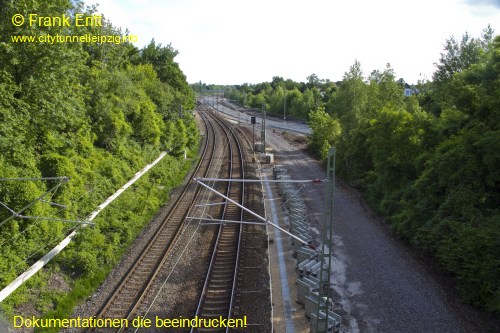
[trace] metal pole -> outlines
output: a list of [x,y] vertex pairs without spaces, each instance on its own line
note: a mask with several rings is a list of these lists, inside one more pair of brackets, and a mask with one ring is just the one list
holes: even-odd
[[[331,147],[329,150],[327,164],[327,181],[325,201],[325,209],[322,236],[323,240],[320,254],[321,262],[319,289],[318,294],[319,293],[316,316],[316,328],[315,333],[324,333],[328,332],[329,316],[329,305],[331,298],[329,291],[330,287],[332,259],[331,251],[333,243],[333,217],[334,197],[335,175],[335,148]],[[323,318],[322,312],[325,314]]]
[[252,124],[253,129],[252,134],[252,148],[254,155],[255,153],[255,123]]
[[267,219],[254,212],[221,193],[216,190],[205,184],[197,178],[194,178],[195,181],[202,186],[213,192],[242,209],[261,220],[273,226],[283,232],[294,238],[304,244],[307,244],[308,242],[292,234],[286,230],[271,222]]
[[[267,111],[263,110],[262,122],[261,127],[261,140],[263,145],[263,149],[262,153],[265,153],[266,151],[266,112]],[[263,107],[265,107],[264,105]]]
[[284,111],[283,120],[286,121],[286,106],[287,96],[287,92],[285,92],[284,103]]

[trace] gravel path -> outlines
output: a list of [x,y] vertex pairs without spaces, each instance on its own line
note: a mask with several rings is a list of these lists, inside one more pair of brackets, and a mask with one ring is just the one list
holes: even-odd
[[[454,294],[443,288],[436,278],[420,260],[416,259],[404,244],[395,239],[386,225],[365,208],[356,192],[338,180],[335,193],[334,233],[335,232],[333,285],[335,309],[343,318],[343,332],[494,332],[499,327],[488,321],[483,314],[461,303]],[[312,159],[302,152],[300,145],[288,143],[278,132],[268,131],[268,145],[274,149],[276,163],[285,165],[293,179],[312,179],[325,177],[325,171]],[[324,204],[324,189],[317,185],[308,185],[301,190],[308,208],[308,216],[314,231],[319,230]]]

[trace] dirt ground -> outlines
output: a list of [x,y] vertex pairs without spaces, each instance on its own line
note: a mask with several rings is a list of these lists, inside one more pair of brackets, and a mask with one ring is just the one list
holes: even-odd
[[[364,205],[360,194],[337,179],[335,191],[333,270],[333,283],[335,311],[342,316],[342,333],[367,332],[498,332],[498,326],[483,314],[459,301],[455,292],[451,292],[428,266],[415,256],[409,248],[396,239],[387,226]],[[276,164],[284,165],[293,179],[325,179],[326,172],[316,161],[304,153],[305,140],[298,135],[277,130],[268,130],[267,144],[274,154]],[[300,190],[305,200],[308,210],[308,218],[318,241],[324,206],[324,190],[322,185],[312,184],[304,187]],[[288,275],[289,289],[296,289],[296,275],[294,269],[295,261],[285,249]],[[281,309],[274,304],[275,332],[284,332],[283,327]],[[295,332],[308,332],[308,325],[296,320]],[[295,319],[302,306],[291,299]],[[269,171],[270,166],[262,164],[263,172]],[[273,290],[274,296],[282,294],[279,290]]]

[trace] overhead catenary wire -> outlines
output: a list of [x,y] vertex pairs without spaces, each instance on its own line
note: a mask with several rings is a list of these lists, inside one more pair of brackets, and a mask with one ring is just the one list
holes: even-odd
[[254,216],[268,224],[269,224],[278,229],[301,242],[302,243],[307,244],[307,241],[306,241],[282,228],[279,226],[271,222],[267,219],[263,217],[249,209],[239,204],[233,200],[216,190],[212,188],[208,185],[199,180],[198,181],[198,177],[193,179],[198,182],[201,185],[225,199],[239,207]]
[[[44,219],[36,219],[38,220],[31,224],[22,231],[17,233],[13,235],[0,244],[0,248],[4,246],[7,242],[13,242],[19,237],[26,233],[40,224]],[[109,182],[108,178],[103,180],[105,181],[99,183],[89,191],[89,193],[97,190],[103,187],[104,182]],[[10,180],[14,179],[29,180],[42,180],[39,178],[9,178]],[[75,227],[71,226],[64,231],[65,235],[69,234],[68,231],[73,231]],[[57,179],[63,179],[68,177],[46,177],[50,180]],[[78,201],[82,199],[85,195],[84,193],[77,198],[73,201]],[[60,207],[55,213],[60,213],[64,208]],[[5,179],[7,178],[2,178]]]
[[[79,229],[76,229],[55,247],[33,265],[26,271],[20,275],[0,292],[0,302],[1,302],[32,276],[48,263],[51,259],[65,248],[76,235]],[[140,171],[135,174],[133,178],[97,207],[97,209],[91,213],[87,220],[90,222],[105,208],[148,171],[166,156],[167,152],[163,151],[158,158],[151,163],[147,165]],[[80,228],[86,227],[88,225],[82,225]]]
[[[28,260],[34,257],[52,245],[62,240],[67,237],[76,230],[79,226],[74,224],[68,228],[64,228],[61,236],[47,242],[44,241],[44,246],[40,247],[38,246],[35,251],[26,255],[22,263],[19,263],[13,267],[16,271],[19,267],[25,268]],[[18,218],[35,219],[36,221],[27,226],[24,230],[15,234],[8,238],[0,244],[0,248],[5,248],[7,243],[14,243],[17,239],[38,226],[44,220],[49,220],[57,222],[75,222],[72,220],[62,220],[49,218],[17,216]],[[1,178],[2,181],[17,180],[31,180],[29,181],[38,180],[69,180],[69,177],[64,176],[62,177],[54,177],[32,178]],[[96,191],[104,187],[105,182],[106,183],[110,184],[109,179],[104,178],[103,182],[99,182],[96,186],[93,186],[89,193]],[[55,206],[59,207],[58,212],[60,212],[66,208],[56,204]],[[83,194],[74,200],[78,201],[86,195]],[[80,224],[89,224],[93,225],[95,223],[89,222],[84,222]],[[5,207],[14,213],[16,213],[9,208]],[[55,191],[50,194],[54,195]],[[40,201],[44,201],[42,198]]]
[[27,181],[46,180],[54,180],[69,181],[70,178],[66,176],[59,176],[57,177],[31,177],[11,178],[0,178],[0,181]]
[[275,179],[277,180],[269,179],[268,180],[262,179],[235,179],[229,178],[231,179],[217,178],[200,178],[202,177],[198,178],[197,179],[204,182],[210,181],[215,182],[233,182],[256,183],[321,183],[327,181],[324,179],[300,180],[288,179]]
[[[195,229],[190,235],[190,237],[186,245],[182,250],[172,268],[160,287],[158,291],[143,316],[144,317],[146,317],[157,300],[163,289],[173,273],[183,255],[191,243],[198,230],[200,226],[199,222]],[[185,231],[191,222],[188,222],[188,223],[184,229]],[[134,332],[138,332],[136,331],[140,328],[136,328]]]
[[[176,268],[186,251],[190,246],[202,223],[201,222],[196,224],[195,229],[188,234],[189,238],[186,244],[182,249],[171,269],[165,278],[150,304],[142,315],[143,317],[147,316],[158,299],[173,273],[176,272]],[[211,216],[206,212],[211,206],[227,204],[227,201],[215,204],[209,204],[208,202],[213,200],[213,198],[217,196],[211,191],[204,187],[202,187],[200,191],[202,195],[199,197],[203,198],[201,203],[193,206],[195,212],[200,212],[202,216]],[[219,161],[222,161],[230,146],[225,144],[229,141],[228,132],[226,132],[227,141],[224,142],[224,147],[218,156],[216,156]],[[187,222],[181,233],[181,237],[186,234],[187,228],[191,225],[194,220],[204,218],[186,216]],[[213,173],[221,167],[223,163],[219,162],[211,171]],[[215,186],[215,182],[208,181],[209,185]],[[136,328],[133,332],[137,332],[140,328]],[[230,129],[231,133],[234,130]]]
[[[0,247],[4,247],[6,243],[11,242],[15,242],[15,240],[40,224],[44,219],[40,217],[28,217],[20,215],[1,202],[0,202],[3,206],[16,216],[13,217],[28,219],[35,219],[36,221],[28,226],[22,231],[15,234],[17,235],[9,235],[11,236],[1,243],[0,242]],[[54,177],[32,178],[1,178],[2,181],[13,180],[56,180],[69,180],[69,177],[64,176],[62,177]],[[27,257],[30,258],[40,251],[40,247],[37,247],[37,251],[33,254]],[[63,211],[63,208],[59,208],[57,212]],[[46,243],[42,249],[49,247]],[[52,196],[57,189],[51,193]],[[61,183],[57,184],[61,186]],[[44,201],[41,198],[40,201]],[[53,242],[47,243],[52,244]],[[66,229],[65,233],[68,231]],[[84,196],[82,195],[80,198]],[[15,266],[17,267],[21,265]]]
[[[148,307],[142,317],[146,317],[156,302],[162,291],[165,287],[170,278],[175,271],[178,264],[182,258],[187,249],[190,248],[191,243],[193,239],[201,225],[201,223],[196,224],[195,230],[188,234],[187,235],[186,231],[192,223],[193,219],[189,219],[182,231],[180,237],[186,235],[190,236],[188,241],[180,253],[172,268],[168,274],[165,278],[159,289]],[[213,194],[205,188],[202,188],[202,197],[205,202],[209,201],[213,195]],[[201,206],[204,214],[207,209],[207,206]],[[137,332],[139,328],[136,328],[133,332]]]
[[[0,226],[17,217],[23,212],[34,205],[37,202],[41,200],[48,195],[57,191],[60,186],[68,181],[69,181],[69,177],[64,176],[62,177],[48,177],[48,180],[60,180],[57,184],[51,188],[22,208],[18,212],[14,212],[10,209],[8,210],[14,213],[7,218],[0,222]],[[36,180],[46,180],[43,178],[10,178],[12,179],[5,178],[0,179],[3,181],[11,180],[15,181]],[[5,208],[6,205],[2,203]]]
[[3,203],[1,205],[5,207],[13,214],[7,218],[0,223],[0,228],[4,224],[13,219],[20,216],[20,214],[37,203],[39,201],[46,197],[47,195],[55,193],[59,188],[63,184],[69,181],[69,177],[63,176],[59,177],[35,178],[1,178],[2,181],[6,181],[10,180],[13,181],[22,181],[45,180],[59,180],[59,182],[54,186],[46,191],[41,195],[37,198],[16,212],[8,207]]
[[[226,144],[230,142],[229,136],[229,132],[233,132],[234,124],[227,128],[229,129],[228,132],[225,132],[226,136],[226,138],[223,143],[223,149],[219,154],[217,157],[218,161],[222,161],[224,157],[229,150],[229,144]],[[202,205],[195,205],[196,208],[201,207],[215,205],[226,205],[228,202],[211,203],[209,204],[207,199],[207,203],[206,203]],[[205,188],[203,188],[204,193],[211,193],[211,197],[215,198],[216,196]],[[207,181],[211,186],[215,186],[215,181],[213,180],[207,180]],[[215,170],[220,169],[221,165],[221,162],[219,162],[219,166],[216,168],[213,169]],[[204,208],[203,211],[206,211],[206,208]],[[201,214],[202,217],[205,214]],[[217,178],[213,178],[211,179],[215,179]]]
[[[56,255],[65,248],[77,233],[79,228],[84,228],[89,224],[85,223],[83,225],[67,229],[71,232],[55,247],[22,274],[0,292],[0,303],[9,295],[39,270]],[[127,188],[131,185],[146,172],[160,161],[167,153],[167,151],[172,151],[180,145],[179,143],[161,153],[159,157],[153,162],[149,164],[142,170],[134,175],[134,177],[125,185],[98,207],[96,211],[92,212],[87,220],[88,223],[93,220],[100,212],[103,209],[115,199]],[[41,180],[59,180],[59,183],[54,187],[46,192],[29,204],[16,213],[0,223],[0,226],[17,217],[24,211],[34,205],[37,201],[41,200],[50,193],[52,193],[58,189],[61,184],[68,181],[69,177],[63,176],[61,177],[33,177],[11,178],[0,178],[0,181]],[[21,233],[25,233],[30,228],[39,224],[41,221],[40,217],[32,217],[37,221]],[[12,237],[0,244],[2,245],[9,241],[12,241]],[[40,251],[37,251],[28,257],[28,259],[32,257]],[[58,222],[66,222],[61,220]],[[48,247],[47,244],[44,248]]]
[[95,223],[86,221],[70,220],[66,219],[62,219],[46,217],[26,216],[17,214],[16,216],[17,218],[26,219],[36,219],[52,221],[59,222],[63,222],[79,224],[84,225],[95,225]]

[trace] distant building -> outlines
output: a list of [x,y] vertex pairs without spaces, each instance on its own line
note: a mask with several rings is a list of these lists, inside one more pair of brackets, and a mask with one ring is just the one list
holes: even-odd
[[404,96],[407,97],[408,97],[414,94],[418,94],[418,89],[416,89],[406,83],[405,82]]

